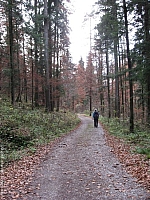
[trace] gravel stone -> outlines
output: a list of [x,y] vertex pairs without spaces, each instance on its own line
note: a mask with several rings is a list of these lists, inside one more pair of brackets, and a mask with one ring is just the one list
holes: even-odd
[[65,137],[58,143],[54,146],[46,157],[40,165],[33,178],[30,188],[32,188],[31,192],[27,196],[28,200],[100,200],[146,200],[150,199],[150,195],[148,191],[136,182],[136,179],[127,173],[126,172],[122,164],[121,164],[113,153],[111,148],[107,146],[104,132],[101,126],[94,128],[92,119],[91,118],[80,115],[81,123],[80,127]]

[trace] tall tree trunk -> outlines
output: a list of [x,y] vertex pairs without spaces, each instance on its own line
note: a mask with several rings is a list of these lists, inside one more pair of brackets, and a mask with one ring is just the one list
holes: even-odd
[[48,44],[48,32],[49,22],[48,9],[47,0],[44,0],[44,35],[45,51],[45,61],[46,77],[45,76],[46,81],[45,79],[46,85],[45,89],[46,101],[46,112],[50,111],[50,86],[49,71],[49,59]]
[[54,76],[52,84],[53,84],[53,105],[55,108],[55,104],[57,107],[57,102],[56,104],[57,99],[57,93],[56,95],[57,91],[57,79],[56,75],[57,65],[56,67],[57,63],[56,65],[57,55],[57,29],[58,23],[57,25],[58,19],[58,15],[57,4],[57,0],[55,2],[55,9],[56,13],[55,20],[54,35],[54,43],[53,41],[54,45],[53,50],[54,51],[53,56],[54,54],[53,59],[53,68]]
[[149,17],[150,4],[149,0],[145,0],[144,7],[145,11],[144,20],[145,24],[144,22],[145,36],[145,56],[147,72],[146,77],[147,75],[147,122],[150,127],[150,55],[149,51],[150,43],[150,15]]
[[91,49],[90,52],[90,58],[89,56],[90,60],[90,65],[89,63],[90,70],[90,74],[89,87],[89,96],[90,110],[90,117],[92,114],[92,84],[93,86],[92,81],[92,75],[93,77],[92,70],[92,60]]
[[32,47],[33,49],[32,44],[32,38],[30,38],[31,48],[31,75],[32,79],[31,82],[31,89],[32,93],[31,91],[32,95],[31,99],[32,103],[32,111],[34,108],[34,70],[33,57],[33,51]]
[[17,53],[17,61],[18,75],[18,94],[16,100],[16,102],[21,102],[22,101],[21,98],[21,85],[20,70],[20,65],[19,56],[20,58],[19,51],[19,36],[17,22],[16,25],[16,33],[17,47],[16,51]]
[[107,90],[108,104],[108,118],[112,117],[111,116],[110,100],[110,87],[109,72],[109,68],[108,53],[108,48],[107,41],[105,42],[106,50],[106,59],[107,73]]
[[[120,81],[121,95],[121,113],[123,117],[124,120],[124,90],[123,79],[123,75],[120,76]],[[123,52],[121,57],[120,55],[119,58],[119,63],[120,69],[119,67],[120,71],[120,74],[122,74],[123,69],[122,68],[124,64],[123,61]]]
[[[38,107],[39,105],[39,101],[38,103],[39,99],[38,101],[39,96],[38,91],[38,61],[37,46],[37,40],[35,36],[34,40],[35,54],[35,93],[34,95],[35,107]],[[38,30],[37,19],[38,21],[37,16],[37,0],[35,0],[34,4],[35,12],[35,30],[36,34],[38,34]]]
[[120,99],[119,95],[120,97],[119,92],[119,83],[118,68],[118,58],[117,43],[117,37],[114,41],[114,50],[115,64],[115,117],[121,118],[120,117]]
[[24,83],[23,88],[24,86],[23,90],[24,88],[24,99],[27,104],[27,73],[26,64],[25,59],[26,61],[25,48],[25,37],[24,39],[25,35],[23,35],[23,71]]
[[132,66],[130,54],[129,43],[128,25],[127,12],[126,1],[124,0],[123,1],[124,17],[125,21],[126,37],[127,54],[128,61],[129,77],[129,82],[130,98],[130,133],[133,133],[134,131],[134,118],[133,103],[133,82],[132,77],[133,79],[132,74]]
[[[52,52],[53,54],[52,49],[52,23],[50,19],[49,22],[49,76],[50,80],[52,80]],[[50,94],[50,98],[49,96],[50,100],[50,106],[49,104],[50,108],[50,111],[53,111],[54,110],[53,95],[53,90],[52,81],[50,81],[49,85],[50,84],[49,88]],[[51,7],[52,0],[48,0],[48,11],[49,17],[51,16],[51,12],[52,6]]]
[[55,55],[57,55],[57,59],[56,72],[56,94],[57,92],[56,97],[56,110],[58,113],[59,109],[59,102],[60,98],[59,91],[59,35],[58,20],[58,0],[57,0],[56,11],[56,50],[57,54]]
[[117,16],[117,9],[116,0],[114,0],[113,5],[113,9],[114,23],[115,21],[114,26],[114,51],[115,67],[115,117],[118,117],[119,119],[120,115],[120,105],[119,90],[119,83],[118,68],[118,31]]
[[141,93],[142,97],[141,95],[142,100],[142,123],[144,123],[145,112],[144,99],[144,92],[143,83],[141,87],[142,87],[142,92],[141,90],[142,94]]
[[103,76],[102,73],[103,69],[102,65],[103,67],[102,61],[103,63],[102,58],[102,53],[99,52],[98,58],[99,62],[99,70],[98,68],[99,74],[99,78],[98,76],[99,83],[99,87],[100,101],[100,112],[103,116],[104,112],[104,100],[103,85]]
[[13,2],[14,1],[10,0],[8,2],[8,8],[9,16],[8,14],[9,20],[9,60],[11,75],[10,74],[11,78],[10,76],[11,89],[10,87],[11,93],[11,104],[14,105],[14,60],[13,45],[13,21],[12,12]]

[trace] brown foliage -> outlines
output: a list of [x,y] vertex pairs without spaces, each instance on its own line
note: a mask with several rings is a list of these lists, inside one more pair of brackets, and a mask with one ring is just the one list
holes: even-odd
[[111,148],[112,146],[112,151],[118,158],[121,163],[123,163],[123,165],[128,173],[132,174],[132,176],[136,178],[138,182],[144,186],[149,190],[150,190],[150,160],[145,160],[147,159],[143,156],[145,155],[136,154],[132,153],[132,151],[133,147],[131,145],[127,144],[122,140],[112,135],[111,135],[106,131],[105,130],[106,135],[107,143]]

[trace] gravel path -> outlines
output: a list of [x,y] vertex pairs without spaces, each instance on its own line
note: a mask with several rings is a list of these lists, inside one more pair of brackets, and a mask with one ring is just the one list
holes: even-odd
[[146,190],[136,183],[136,179],[132,178],[129,174],[127,174],[123,168],[122,164],[118,161],[114,154],[112,153],[111,148],[106,145],[105,136],[103,131],[101,127],[95,128],[93,126],[93,121],[89,117],[80,116],[82,123],[80,127],[69,135],[63,138],[61,142],[55,145],[40,166],[34,177],[32,182],[29,188],[32,188],[32,192],[28,194],[27,199],[30,200],[95,200],[128,200],[132,199],[137,200],[143,199],[142,200],[150,199],[150,194]]

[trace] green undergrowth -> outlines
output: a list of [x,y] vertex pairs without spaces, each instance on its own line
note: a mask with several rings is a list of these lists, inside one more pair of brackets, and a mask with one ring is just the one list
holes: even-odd
[[129,130],[129,124],[126,120],[122,121],[118,119],[114,118],[110,119],[102,117],[100,119],[101,123],[105,125],[105,126],[111,135],[112,134],[119,138],[123,139],[123,140],[131,145],[134,149],[134,153],[137,153],[146,155],[146,159],[150,159],[150,133],[149,135],[150,130],[149,129],[144,127],[140,124],[135,124],[135,129],[134,133],[130,133]]
[[58,137],[67,133],[73,129],[78,125],[80,121],[76,114],[68,112],[59,112],[45,113],[43,109],[32,110],[12,107],[8,102],[0,100],[0,132],[1,154],[1,167],[5,166],[12,161],[19,159],[26,155],[34,153],[39,145],[46,144]]

